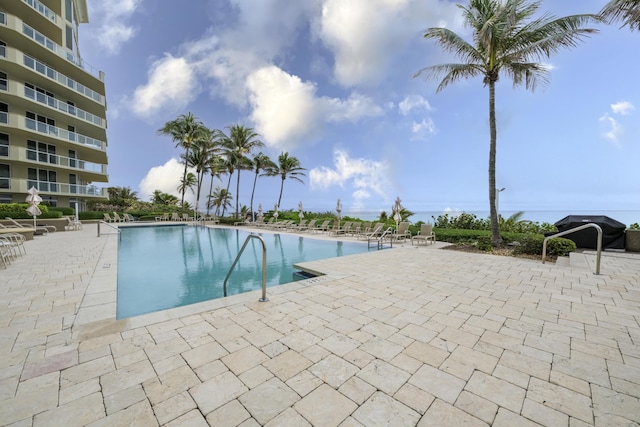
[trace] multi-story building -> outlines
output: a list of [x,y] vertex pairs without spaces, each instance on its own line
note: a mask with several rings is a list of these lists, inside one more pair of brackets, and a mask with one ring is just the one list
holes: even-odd
[[107,168],[106,107],[104,74],[83,61],[78,50],[78,24],[88,22],[86,0],[1,0],[0,5],[0,203],[24,202],[29,188],[36,187],[44,201],[53,206],[85,208],[88,201],[108,198],[107,191],[94,184],[108,182]]

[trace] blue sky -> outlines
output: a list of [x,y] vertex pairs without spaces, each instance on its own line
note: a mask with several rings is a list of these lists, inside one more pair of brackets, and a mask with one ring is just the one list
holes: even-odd
[[[191,0],[183,3],[172,0],[88,0],[90,23],[80,26],[80,48],[85,61],[105,72],[108,104],[109,186],[130,186],[144,200],[156,189],[175,194],[183,167],[176,162],[182,151],[156,130],[182,113],[193,112],[207,127],[222,129],[237,123],[255,128],[267,146],[262,150],[274,159],[284,150],[299,159],[308,172],[304,185],[287,179],[281,209],[295,209],[300,200],[308,211],[333,210],[339,197],[345,213],[390,210],[396,197],[411,211],[488,211],[488,92],[479,79],[461,82],[436,93],[437,82],[411,78],[421,67],[455,61],[422,36],[427,27],[444,26],[466,35],[456,3],[444,0]],[[497,187],[507,189],[500,194],[500,211],[587,211],[635,210],[640,221],[640,87],[638,81],[640,33],[599,24],[600,33],[550,58],[550,83],[533,93],[521,87],[515,89],[505,77],[497,86],[496,101],[498,118]],[[540,10],[557,16],[598,12],[607,0],[545,1]],[[278,199],[280,178],[260,178],[254,201],[269,209]],[[240,203],[248,206],[253,178],[249,170],[241,173]],[[230,190],[235,193],[235,176]]]

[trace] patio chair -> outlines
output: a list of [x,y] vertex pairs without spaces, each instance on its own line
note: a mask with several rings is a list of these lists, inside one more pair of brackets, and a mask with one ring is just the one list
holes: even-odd
[[179,216],[177,212],[173,212],[171,216],[171,221],[181,221],[181,217]]
[[124,215],[127,221],[128,221],[132,222],[136,220],[131,214],[129,214],[125,213]]
[[103,213],[103,215],[104,221],[109,222],[114,222],[114,219],[107,213]]
[[334,236],[342,235],[346,235],[348,231],[351,227],[352,222],[347,221],[341,227],[339,222],[336,222],[331,230],[331,234],[336,235]]
[[80,230],[82,229],[82,224],[80,221],[76,221],[74,217],[73,221],[70,217],[66,216],[67,224],[66,226],[65,224],[65,230],[69,231]]
[[403,240],[410,239],[411,237],[411,232],[409,231],[409,227],[410,223],[408,222],[400,222],[396,231],[396,232],[393,237],[397,240]]
[[354,233],[359,240],[362,236],[362,238],[366,238],[366,234],[370,231],[371,223],[372,222],[366,221],[358,224]]
[[329,231],[331,220],[325,220],[319,225],[315,228],[315,231],[318,232],[325,232]]
[[291,224],[290,228],[294,231],[298,231],[306,229],[308,220],[303,220],[300,220],[298,224]]
[[24,246],[24,243],[26,239],[22,234],[16,233],[4,233],[0,235],[0,247],[4,248],[8,253],[10,257],[14,260],[19,256],[26,255],[26,250]]
[[9,266],[13,257],[12,254],[9,241],[5,236],[0,236],[0,259],[5,269]]
[[[54,226],[38,225],[37,224],[35,228],[37,232],[38,231],[42,231],[45,235],[49,233],[50,232],[54,232],[58,229]],[[13,219],[9,217],[5,217],[5,219],[11,222],[15,227],[20,228],[26,228],[33,229],[34,227],[22,225]]]
[[113,212],[113,216],[114,222],[124,222],[124,219],[122,217],[121,218],[117,212]]
[[194,217],[190,217],[188,213],[183,213],[182,216],[182,221],[193,221],[194,219]]
[[431,244],[435,243],[436,236],[432,229],[432,224],[421,224],[421,228],[417,235],[416,235],[411,238],[412,246],[415,242],[416,246],[420,241],[424,241],[426,243],[431,242]]
[[301,232],[315,229],[317,220],[313,219],[314,220],[309,220],[309,222],[305,225],[297,229],[297,231]]

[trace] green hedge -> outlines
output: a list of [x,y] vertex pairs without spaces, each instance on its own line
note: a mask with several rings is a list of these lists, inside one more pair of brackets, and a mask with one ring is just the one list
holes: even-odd
[[[0,204],[0,220],[9,217],[15,219],[28,219],[33,217],[25,210],[29,207],[29,203],[12,203],[8,204]],[[62,211],[50,210],[47,205],[42,204],[38,206],[42,213],[42,214],[37,217],[41,219],[46,218],[62,218]]]

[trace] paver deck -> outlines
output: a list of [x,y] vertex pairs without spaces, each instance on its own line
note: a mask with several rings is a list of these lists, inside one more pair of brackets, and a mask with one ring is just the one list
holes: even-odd
[[407,246],[304,264],[328,275],[268,289],[269,302],[258,303],[259,291],[124,320],[115,321],[116,235],[96,236],[95,226],[85,225],[84,230],[39,236],[25,244],[28,253],[0,273],[0,425],[25,426],[207,426],[458,426],[637,426],[640,422],[640,255],[624,253],[603,253],[601,275],[593,275],[594,255],[581,255],[588,268],[544,264],[531,260],[440,250],[441,244],[417,247]]

